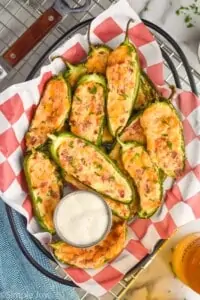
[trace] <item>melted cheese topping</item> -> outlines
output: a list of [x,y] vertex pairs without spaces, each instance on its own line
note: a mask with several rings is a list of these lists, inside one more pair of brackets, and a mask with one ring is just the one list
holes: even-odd
[[174,177],[179,176],[184,166],[184,155],[183,144],[182,125],[177,115],[176,116],[175,108],[171,108],[167,103],[160,102],[162,103],[156,103],[152,105],[146,109],[141,117],[141,124],[145,132],[147,139],[147,148],[149,152],[152,159],[157,166],[163,170],[166,175]]
[[144,144],[146,143],[146,136],[145,136],[143,128],[141,126],[140,122],[140,118],[138,117],[132,121],[124,130],[120,137],[121,141],[126,142],[130,141],[134,141],[139,143]]
[[61,197],[60,186],[61,185],[57,177],[58,176],[55,165],[41,152],[34,152],[28,160],[28,164],[27,166],[30,180],[32,189],[34,196],[34,207],[35,205],[37,215],[41,218],[44,225],[50,230],[54,230],[53,215],[55,208]]
[[134,95],[135,89],[136,79],[139,69],[137,65],[136,54],[134,51],[129,52],[130,50],[127,45],[120,46],[111,53],[108,59],[108,66],[106,72],[108,83],[108,89],[107,110],[108,114],[109,122],[113,135],[115,135],[117,130],[121,127],[124,128],[129,118],[133,105]]
[[154,166],[148,154],[142,146],[134,146],[134,145],[125,150],[123,150],[122,154],[122,158],[123,164],[125,169],[133,179],[136,185],[140,198],[140,206],[141,210],[144,210],[148,215],[155,211],[155,209],[159,207],[161,202],[161,187],[160,183],[158,170]]
[[84,184],[92,188],[98,192],[105,195],[122,202],[130,202],[132,199],[132,190],[126,178],[117,170],[115,166],[108,161],[102,153],[91,145],[80,139],[68,135],[58,149],[58,155],[61,166],[69,174],[73,176]]
[[149,103],[155,101],[158,97],[158,95],[155,88],[150,83],[146,77],[141,72],[140,80],[140,84],[137,97],[136,102],[134,106],[134,109],[141,109],[147,105]]
[[68,93],[69,93],[67,84],[65,83],[64,79],[58,78],[60,79],[53,79],[48,82],[39,104],[36,111],[30,127],[28,132],[26,135],[26,145],[28,150],[35,148],[45,143],[47,139],[48,135],[60,129],[64,123],[70,108],[70,102],[68,98]]
[[67,244],[63,242],[59,242],[51,245],[54,251],[54,253],[57,259],[67,264],[68,263],[77,267],[82,268],[96,268],[101,266],[105,263],[115,258],[121,252],[124,247],[125,242],[126,238],[126,223],[121,221],[119,222],[114,222],[112,228],[110,232],[105,239],[96,245],[92,247],[84,249],[74,247]]
[[[128,218],[130,214],[130,210],[128,205],[127,205],[111,199],[111,198],[104,196],[101,195],[101,196],[109,206],[113,212],[113,213],[118,215],[120,217],[126,219]],[[64,177],[67,182],[71,184],[78,189],[83,190],[91,191],[92,190],[85,185],[80,182],[72,176],[69,175],[65,173],[65,177]]]
[[104,90],[102,86],[94,82],[89,82],[82,84],[77,88],[73,97],[72,108],[70,117],[70,121],[71,131],[75,134],[88,140],[94,143],[97,143],[102,129],[102,125],[104,117]]
[[87,60],[86,64],[87,72],[90,73],[97,73],[102,74],[104,75],[106,73],[106,69],[108,60],[109,53],[110,53],[109,49],[104,49],[101,47],[99,48],[94,48],[91,53]]

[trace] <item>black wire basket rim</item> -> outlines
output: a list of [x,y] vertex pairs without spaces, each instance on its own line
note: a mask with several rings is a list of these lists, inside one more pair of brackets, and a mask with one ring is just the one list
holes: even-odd
[[[25,247],[20,237],[15,224],[13,212],[13,209],[6,204],[6,210],[10,225],[14,236],[20,249],[29,262],[39,271],[44,275],[53,280],[59,283],[70,286],[77,287],[77,285],[73,282],[60,277],[51,273],[42,267],[30,254]],[[165,38],[174,48],[181,59],[190,83],[191,89],[196,95],[197,93],[196,86],[190,66],[187,59],[185,55],[179,46],[173,38],[166,32],[158,26],[151,22],[144,19],[142,20],[146,26],[154,30]],[[43,63],[47,56],[59,43],[63,41],[65,37],[70,35],[81,29],[86,26],[89,25],[94,18],[91,18],[76,25],[66,32],[43,54],[27,77],[25,81],[32,79],[36,73]],[[162,48],[161,50],[164,58],[168,64],[169,67],[173,74],[174,80],[178,88],[182,88],[181,87],[180,79],[174,64],[167,53]],[[35,238],[30,235],[31,238],[36,245],[47,257],[53,261],[55,261],[51,255],[47,251]],[[136,265],[132,270],[132,271],[145,261],[148,257],[146,257]]]

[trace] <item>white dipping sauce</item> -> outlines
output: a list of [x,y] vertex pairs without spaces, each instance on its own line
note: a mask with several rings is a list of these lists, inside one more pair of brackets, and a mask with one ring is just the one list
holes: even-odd
[[110,228],[111,218],[110,210],[104,200],[94,193],[89,192],[85,191],[76,191],[64,197],[58,205],[55,212],[54,217],[54,221],[57,233],[64,240],[70,244],[80,247],[86,247],[94,244],[100,241]]

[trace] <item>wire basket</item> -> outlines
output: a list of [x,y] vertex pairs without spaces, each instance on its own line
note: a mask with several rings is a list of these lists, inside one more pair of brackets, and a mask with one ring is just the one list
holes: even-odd
[[[164,59],[166,81],[170,84],[175,84],[178,88],[184,88],[187,83],[187,89],[191,89],[196,94],[197,90],[194,77],[186,58],[180,48],[172,38],[168,34],[158,27],[150,22],[145,20],[142,21],[151,29],[152,29],[161,48]],[[75,286],[71,280],[54,261],[53,264],[58,273],[56,274],[45,269],[41,265],[37,260],[25,247],[18,231],[17,225],[22,216],[15,212],[9,207],[7,207],[8,216],[14,235],[22,251],[29,261],[40,271],[45,275],[61,283],[68,285]],[[66,39],[68,39],[77,32],[85,33],[92,19],[80,23],[65,33],[44,53],[26,79],[28,80],[36,76],[40,69],[47,59],[49,53],[56,47]],[[121,293],[126,287],[130,281],[134,278],[140,269],[145,267],[151,256],[148,256],[137,265],[125,278],[104,297],[100,299],[118,299]],[[53,259],[47,251],[34,239],[27,233],[28,237],[34,248],[36,244],[43,252],[43,254],[53,261]],[[89,295],[82,291],[78,291],[81,295],[81,299],[87,299]],[[158,249],[164,242],[160,241],[156,248]],[[96,299],[93,295],[91,299]],[[174,49],[172,52],[172,46]],[[25,223],[24,226],[24,231],[25,230]]]
[[[76,33],[86,33],[88,26],[93,19],[87,19],[96,16],[109,6],[113,2],[105,0],[101,1],[96,0],[91,2],[89,11],[76,14],[72,13],[62,20],[52,32],[38,45],[18,64],[10,72],[3,82],[0,83],[0,89],[3,89],[12,84],[21,81],[28,80],[36,76],[39,72],[42,65],[48,62],[48,55],[57,47]],[[157,26],[148,21],[142,20],[148,26],[155,36],[160,46],[164,59],[164,71],[167,84],[173,84],[185,90],[191,90],[196,94],[200,93],[200,76],[195,70],[191,69],[184,54],[178,45],[167,33]],[[45,275],[54,280],[65,285],[76,286],[57,264],[50,255],[40,244],[37,240],[33,239],[26,230],[25,219],[11,208],[7,206],[7,213],[13,233],[20,248],[23,253],[32,265]],[[145,267],[151,256],[151,254],[142,260],[134,269],[125,276],[123,280],[106,295],[100,298],[103,300],[108,300],[119,299],[122,292],[141,269]],[[41,1],[5,1],[4,9],[10,13],[8,6],[15,3],[18,4],[19,9],[25,9],[32,12],[32,22],[50,5],[52,1],[44,1],[40,4]],[[50,260],[52,264],[53,268],[44,268],[42,262],[37,260],[37,256],[34,256],[34,251],[30,251],[31,247],[38,247],[44,254],[44,260]],[[90,295],[81,289],[77,289],[81,299],[97,299]],[[21,231],[30,244],[30,247],[27,248],[24,244]],[[18,17],[17,13],[12,13],[11,18],[12,16],[16,22]],[[6,44],[2,52],[13,43],[13,40]],[[37,4],[35,10],[30,6],[30,2]],[[80,1],[72,1],[74,6],[80,5]],[[158,249],[164,242],[160,241],[155,249]],[[0,4],[0,17],[2,12],[3,4]],[[0,42],[2,38],[0,28]],[[18,224],[24,224],[24,228]],[[15,35],[14,40],[18,37]],[[72,29],[65,30],[70,27]],[[3,24],[1,19],[0,24]],[[40,47],[43,50],[39,51]]]

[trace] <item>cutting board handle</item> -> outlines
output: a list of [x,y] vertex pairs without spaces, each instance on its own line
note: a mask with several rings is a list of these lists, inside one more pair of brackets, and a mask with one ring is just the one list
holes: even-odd
[[22,59],[35,47],[37,43],[41,41],[44,37],[62,18],[62,16],[52,7],[47,10],[28,28],[17,41],[13,43],[10,47],[3,55],[3,57],[8,64],[12,67],[13,67]]

